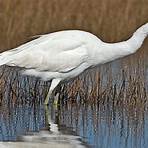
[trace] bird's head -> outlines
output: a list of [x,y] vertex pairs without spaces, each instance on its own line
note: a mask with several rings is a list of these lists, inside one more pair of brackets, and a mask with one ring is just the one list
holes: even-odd
[[148,36],[148,23],[146,23],[140,27],[136,30],[134,34],[136,35],[139,34],[143,36],[144,36],[144,38]]
[[145,35],[148,36],[148,23],[145,24],[140,27],[140,28]]

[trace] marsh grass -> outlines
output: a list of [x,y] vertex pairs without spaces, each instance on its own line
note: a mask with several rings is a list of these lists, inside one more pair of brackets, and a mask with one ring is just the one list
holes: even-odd
[[127,39],[135,29],[144,23],[148,20],[147,14],[148,10],[148,0],[142,0],[141,1],[135,0],[111,0],[113,1],[105,0],[61,0],[63,1],[55,0],[22,0],[13,0],[13,2],[10,0],[0,0],[0,47],[1,51],[3,51],[15,47],[20,44],[27,41],[29,37],[38,34],[42,34],[59,30],[68,29],[80,29],[84,30],[89,31],[99,36],[100,38],[109,42],[118,41],[122,39]]
[[[55,0],[13,0],[6,0],[4,1],[0,0],[0,47],[1,51],[16,47],[16,46],[29,40],[31,36],[37,35],[64,29],[80,29],[92,32],[97,35],[102,39],[109,42],[114,42],[126,39],[135,31],[135,29],[148,20],[147,14],[148,10],[148,0],[142,0],[140,1],[136,0],[124,1],[120,0],[116,1],[100,0],[61,0],[63,1]],[[89,102],[91,103],[104,104],[109,102],[115,106],[122,105],[133,109],[137,106],[145,109],[147,105],[147,61],[148,52],[147,47],[148,43],[146,39],[144,46],[136,54],[115,62],[109,63],[94,69],[88,70],[86,72],[75,79],[62,85],[60,89],[56,90],[61,92],[60,99],[66,101],[68,100],[74,102],[78,100],[82,103]],[[1,85],[1,102],[9,102],[10,101],[14,103],[18,101],[26,102],[28,100],[39,102],[43,100],[47,92],[50,82],[45,83],[35,78],[24,77],[20,75],[17,69],[7,67],[3,67],[1,70],[1,77],[0,81]]]

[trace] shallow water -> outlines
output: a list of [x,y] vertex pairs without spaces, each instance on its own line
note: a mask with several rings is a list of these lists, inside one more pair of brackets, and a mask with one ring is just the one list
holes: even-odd
[[[0,118],[0,146],[3,148],[8,147],[12,148],[14,147],[18,147],[27,146],[28,148],[37,147],[45,147],[49,148],[54,147],[77,147],[81,148],[88,147],[85,142],[82,141],[81,137],[76,134],[76,132],[65,127],[60,126],[57,122],[56,120],[57,116],[56,117],[57,110],[54,105],[51,109],[51,107],[46,107],[40,104],[36,105],[32,104],[32,105],[27,104],[24,106],[20,105],[12,106],[2,106]],[[8,113],[4,111],[9,110]]]
[[[108,103],[103,106],[95,105],[82,105],[75,103],[69,104],[62,105],[57,108],[54,106],[48,108],[48,113],[45,114],[45,109],[43,105],[39,104],[37,105],[33,104],[19,105],[19,104],[14,106],[8,105],[1,106],[0,119],[0,141],[20,141],[33,142],[44,143],[48,139],[50,144],[50,142],[56,139],[57,145],[61,141],[58,135],[60,133],[62,134],[62,138],[64,137],[63,135],[68,135],[68,138],[72,141],[77,140],[74,142],[84,145],[88,147],[105,148],[135,148],[133,147],[142,148],[146,148],[148,144],[148,129],[147,131],[148,123],[148,114],[144,113],[142,115],[138,115],[135,113],[131,113],[131,115],[126,113],[126,108],[117,108],[113,109]],[[35,136],[42,131],[46,132],[41,132],[44,138],[37,139]],[[51,125],[50,126],[52,132],[47,132],[49,131],[48,120]],[[51,135],[51,138],[43,140]],[[74,136],[80,136],[78,139]],[[48,115],[49,119],[46,119]],[[56,133],[53,135],[50,133]],[[31,135],[32,139],[29,136]]]

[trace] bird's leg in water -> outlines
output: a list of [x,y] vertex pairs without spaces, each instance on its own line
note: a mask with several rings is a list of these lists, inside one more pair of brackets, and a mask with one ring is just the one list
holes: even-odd
[[[47,105],[44,106],[45,112],[45,121],[47,129],[51,132],[58,134],[59,132],[58,126],[58,122],[59,114],[58,115],[59,108],[55,108],[54,104],[52,107],[52,105],[48,107]],[[53,122],[51,116],[52,118],[54,114],[55,117],[53,118],[57,119]],[[51,112],[51,107],[52,109],[52,110],[54,113]]]
[[46,126],[48,129],[49,131],[50,129],[50,123],[51,119],[50,115],[47,104],[45,107],[45,120]]
[[44,103],[45,105],[49,104],[49,98],[53,97],[52,96],[52,93],[57,85],[60,83],[61,79],[57,78],[59,79],[53,79],[51,83],[51,86],[50,87],[47,95]]

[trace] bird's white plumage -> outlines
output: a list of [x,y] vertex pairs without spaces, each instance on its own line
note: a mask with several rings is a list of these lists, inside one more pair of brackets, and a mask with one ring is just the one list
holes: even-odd
[[[30,42],[20,46],[12,50],[2,53],[3,57],[4,57],[9,60],[6,64],[10,66],[16,66],[23,67],[29,69],[24,72],[26,74],[38,76],[45,80],[51,80],[50,79],[54,77],[50,75],[56,74],[55,73],[55,72],[59,73],[59,77],[61,74],[61,77],[65,79],[63,76],[63,73],[67,73],[77,69],[79,66],[84,67],[80,65],[83,64],[87,65],[86,67],[87,69],[89,65],[88,61],[89,57],[89,48],[91,48],[91,44],[94,46],[93,44],[94,43],[88,44],[89,40],[90,41],[95,43],[96,41],[101,42],[97,37],[87,32],[80,31],[76,30],[73,30],[69,31],[63,31],[49,34],[41,36],[41,37]],[[47,75],[49,75],[49,78],[47,78]],[[78,72],[76,72],[77,74],[78,76]],[[46,75],[46,79],[45,79],[45,75]],[[71,73],[70,76],[71,78]]]
[[[60,72],[64,72],[69,71],[75,68],[85,61],[85,60],[87,57],[87,52],[83,44],[81,44],[72,40],[66,39],[68,40],[58,40],[51,42],[45,42],[44,44],[40,44],[36,46],[34,46],[26,51],[24,50],[14,55],[16,56],[10,58],[12,58],[12,59],[8,64],[27,68],[31,68],[35,69],[39,71],[43,71]],[[66,41],[65,43],[63,42]]]
[[[2,53],[0,55],[0,65],[5,64],[11,66],[17,66],[27,68],[23,73],[29,75],[33,75],[41,78],[46,81],[53,79],[53,85],[52,86],[56,87],[60,81],[74,77],[78,75],[82,72],[89,67],[108,62],[115,59],[128,55],[135,52],[142,44],[144,40],[148,34],[148,22],[146,24],[140,27],[133,35],[129,40],[117,43],[106,43],[102,41],[97,37],[89,32],[74,30],[61,31],[40,36],[40,37],[16,48]],[[50,90],[53,91],[54,87]],[[46,99],[46,103],[49,101]],[[52,93],[47,93],[50,94]]]

